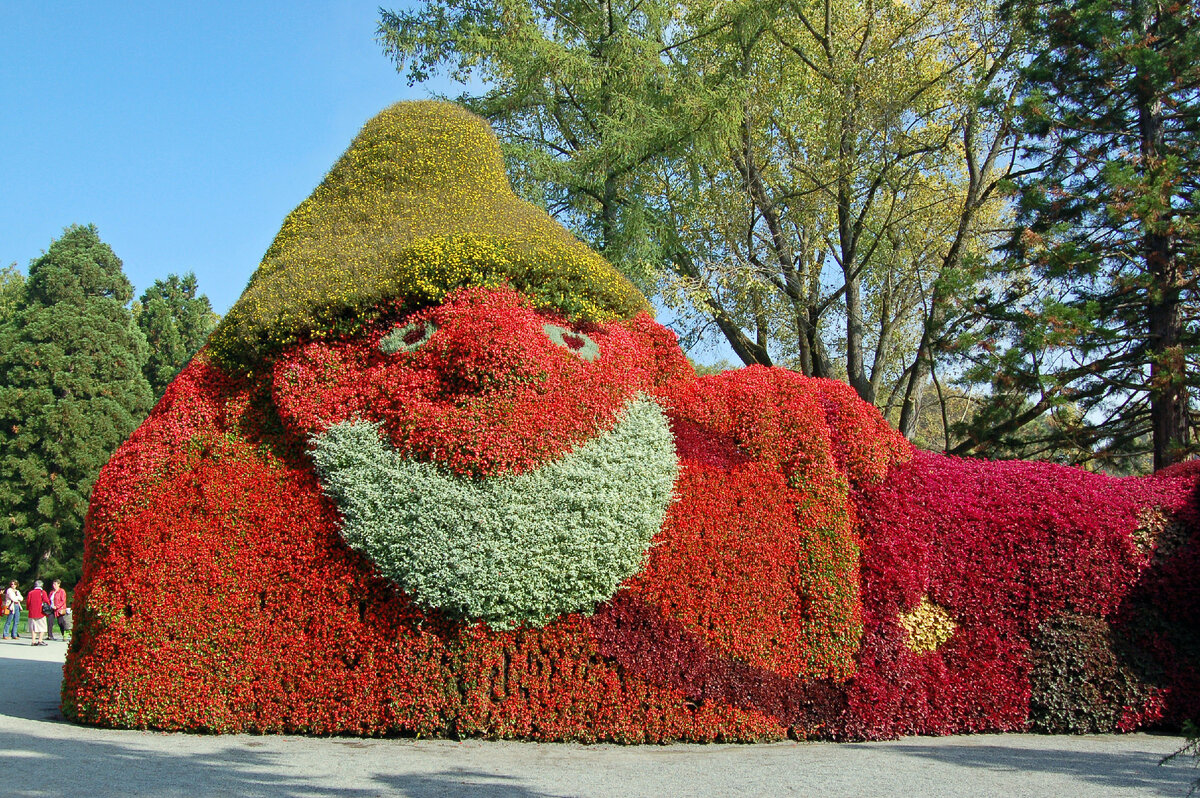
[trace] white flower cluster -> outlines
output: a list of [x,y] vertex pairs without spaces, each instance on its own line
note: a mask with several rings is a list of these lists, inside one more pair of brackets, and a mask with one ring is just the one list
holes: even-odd
[[341,533],[349,545],[369,557],[385,575],[421,604],[462,618],[481,619],[494,628],[510,628],[522,623],[540,626],[565,613],[590,610],[614,594],[621,581],[642,569],[652,536],[659,530],[679,470],[669,424],[657,403],[639,397],[631,402],[615,427],[555,461],[528,472],[480,479],[453,476],[437,465],[400,456],[385,443],[377,424],[360,421],[340,423],[316,438],[313,455],[324,491],[336,501],[343,515]]

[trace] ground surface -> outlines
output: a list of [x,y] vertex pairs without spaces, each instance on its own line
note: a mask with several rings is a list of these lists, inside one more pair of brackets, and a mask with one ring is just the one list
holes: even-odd
[[57,708],[65,644],[34,648],[26,640],[0,643],[0,794],[16,796],[185,796],[214,795],[358,798],[373,796],[478,796],[482,798],[540,798],[544,796],[711,796],[715,795],[894,796],[1114,796],[1185,796],[1197,772],[1187,760],[1157,766],[1161,757],[1179,747],[1180,737],[1146,735],[1059,737],[1031,735],[978,735],[863,744],[684,745],[648,747],[558,745],[473,741],[181,735],[85,728],[66,723]]

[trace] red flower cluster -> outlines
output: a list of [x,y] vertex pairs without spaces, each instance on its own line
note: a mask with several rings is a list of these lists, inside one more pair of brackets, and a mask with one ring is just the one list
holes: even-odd
[[[857,542],[848,492],[848,482],[881,477],[889,463],[908,454],[908,444],[884,424],[876,411],[854,397],[852,408],[836,382],[806,379],[790,371],[757,367],[676,384],[662,396],[670,411],[682,468],[677,485],[678,502],[671,508],[644,572],[628,582],[628,593],[696,631],[715,651],[780,675],[841,678],[851,673],[861,628]],[[861,443],[851,444],[845,438],[868,431]]]
[[671,692],[624,674],[598,657],[585,620],[574,616],[543,630],[500,632],[422,614],[339,541],[336,510],[321,496],[310,472],[267,461],[249,443],[220,440],[196,450],[170,476],[157,483],[147,505],[112,528],[114,538],[105,558],[89,555],[79,630],[66,675],[63,706],[72,718],[99,725],[193,730],[378,734],[396,732],[650,741],[681,737],[713,739],[719,734],[751,738],[768,735],[775,726],[759,713],[716,705],[695,712]]
[[[1195,615],[1187,621],[1178,608],[1196,590],[1167,575],[1197,564],[1195,479],[1191,476],[1117,479],[1045,463],[969,461],[920,452],[912,462],[896,468],[882,485],[866,487],[856,498],[863,523],[863,592],[865,632],[857,676],[847,685],[848,707],[837,723],[840,735],[861,738],[1027,728],[1031,691],[1029,647],[1042,644],[1040,629],[1055,619],[1082,615],[1106,619],[1148,662],[1147,678],[1158,684],[1143,707],[1127,707],[1120,731],[1200,712],[1194,654],[1179,648],[1194,646]],[[952,638],[936,651],[918,654],[909,649],[897,616],[915,607],[923,596],[948,611],[958,626]],[[1175,519],[1176,551],[1162,557],[1166,542],[1144,528],[1148,510]]]
[[[169,729],[371,734],[406,733],[640,742],[773,739],[789,734],[850,738],[1027,728],[1032,701],[1048,689],[1033,662],[1096,661],[1108,680],[1130,673],[1121,656],[1053,650],[1080,618],[1103,618],[1094,646],[1120,641],[1151,666],[1131,705],[1108,709],[1123,730],[1199,710],[1196,475],[1119,480],[1043,464],[972,462],[912,452],[846,385],[757,367],[696,379],[670,333],[645,318],[571,330],[600,353],[590,362],[545,333],[544,325],[570,325],[532,310],[511,291],[473,290],[426,311],[385,321],[351,337],[296,345],[262,374],[234,379],[198,359],[176,380],[152,416],[114,456],[96,484],[87,524],[84,574],[63,694],[67,716],[91,724]],[[681,467],[675,498],[644,568],[591,616],[568,615],[541,629],[498,631],[420,610],[340,540],[338,511],[321,492],[305,452],[309,435],[343,418],[377,419],[401,450],[477,476],[530,469],[608,427],[629,396],[647,392],[668,410]],[[950,614],[955,632],[935,650],[917,654],[899,620],[924,599]],[[379,341],[415,321],[432,326],[386,354]]]

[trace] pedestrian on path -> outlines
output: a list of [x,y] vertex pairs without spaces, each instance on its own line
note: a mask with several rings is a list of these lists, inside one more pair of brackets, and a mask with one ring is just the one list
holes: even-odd
[[3,629],[3,639],[18,639],[18,634],[22,603],[24,598],[18,588],[17,580],[12,580],[4,595],[3,608],[5,615]]
[[[67,597],[66,592],[61,586],[61,580],[53,580],[49,603],[52,609],[52,615],[48,617],[48,639],[52,641],[60,639],[65,642],[66,627]],[[59,628],[60,638],[54,637],[54,628],[56,624]]]
[[34,589],[27,595],[29,624],[32,638],[31,646],[43,646],[48,644],[44,640],[47,630],[47,616],[49,608],[49,596],[43,588],[42,580],[36,580]]

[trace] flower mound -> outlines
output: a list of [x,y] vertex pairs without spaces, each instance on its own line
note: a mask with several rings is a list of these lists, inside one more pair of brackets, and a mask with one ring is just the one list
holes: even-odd
[[[841,385],[763,368],[697,381],[669,334],[645,317],[580,330],[600,353],[589,361],[544,331],[568,322],[533,308],[513,292],[470,289],[425,312],[380,322],[349,337],[293,346],[260,376],[232,377],[202,358],[191,365],[101,475],[89,519],[88,560],[63,703],[72,718],[105,725],[207,730],[473,734],[583,740],[766,739],[781,737],[799,719],[781,697],[810,678],[842,679],[853,671],[861,618],[851,486],[878,479],[908,448]],[[387,352],[380,342],[405,328],[422,330],[420,346]],[[349,491],[386,494],[386,512],[360,512]],[[488,557],[464,549],[446,530],[496,544]],[[344,541],[377,533],[385,542],[364,557]],[[408,552],[421,563],[393,570],[388,559],[423,534]],[[454,497],[494,484],[505,500]],[[756,431],[752,420],[769,408],[782,423]],[[523,420],[519,426],[482,410],[494,405]],[[527,510],[540,504],[565,517],[548,521]],[[427,481],[413,494],[397,486],[409,477]],[[507,562],[512,573],[471,574]],[[766,686],[752,691],[737,687],[749,676]],[[647,639],[647,629],[666,630],[669,640]],[[522,507],[501,517],[506,500]]]
[[990,730],[1125,731],[1200,716],[1200,615],[1197,468],[1185,466],[1148,479],[1116,479],[1046,464],[965,461],[914,451],[846,385],[760,366],[698,379],[671,334],[647,316],[645,301],[614,269],[509,190],[496,144],[482,121],[443,103],[399,105],[371,121],[315,193],[290,215],[246,291],[210,342],[98,476],[87,517],[84,571],[63,687],[63,713],[77,721],[108,726],[212,731],[464,735],[583,741],[757,740],[812,736],[853,739]]
[[[1192,475],[1116,479],[1045,463],[966,461],[920,452],[911,462],[895,469],[883,483],[869,486],[856,496],[863,527],[864,638],[858,672],[846,692],[845,704],[824,709],[846,738],[875,738],[911,734],[1025,730],[1031,723],[1048,730],[1124,731],[1164,723],[1175,724],[1200,712],[1197,618],[1189,613],[1195,594],[1179,574],[1198,565],[1196,485]],[[955,624],[952,635],[934,650],[914,651],[904,623],[927,601],[940,607]],[[1181,532],[1150,543],[1142,520],[1165,515],[1175,518]],[[1090,705],[1075,703],[1088,694]]]

